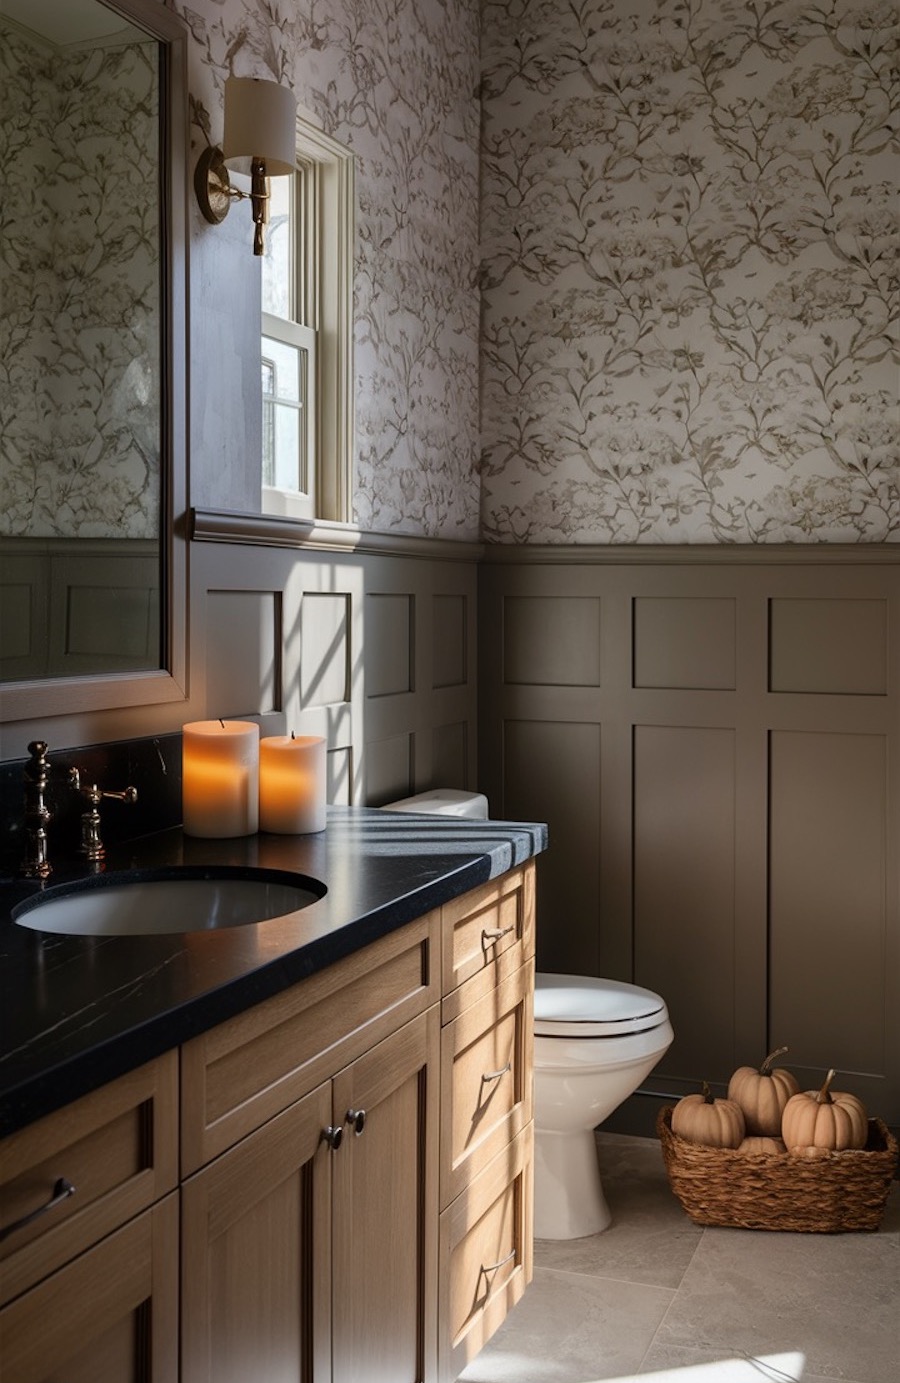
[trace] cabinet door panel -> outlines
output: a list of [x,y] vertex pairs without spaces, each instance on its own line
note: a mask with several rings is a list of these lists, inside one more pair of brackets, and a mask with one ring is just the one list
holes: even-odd
[[330,1085],[324,1084],[183,1184],[182,1234],[183,1293],[182,1383],[246,1383],[250,1379],[265,1379],[267,1383],[310,1383],[327,1377],[330,1294],[330,1205],[331,1155],[321,1136],[331,1117]]
[[435,1311],[438,1129],[439,1015],[435,1006],[339,1074],[334,1081],[334,1123],[346,1118],[348,1111],[365,1110],[365,1127],[359,1137],[345,1124],[343,1144],[334,1157],[334,1383],[432,1383],[436,1368],[436,1324]]

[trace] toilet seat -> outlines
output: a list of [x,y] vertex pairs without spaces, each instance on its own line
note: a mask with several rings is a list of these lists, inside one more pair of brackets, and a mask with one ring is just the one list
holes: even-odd
[[638,986],[603,978],[539,973],[535,978],[534,1013],[534,1032],[536,1036],[559,1037],[607,1038],[648,1031],[663,1025],[669,1020],[666,1005],[659,995]]

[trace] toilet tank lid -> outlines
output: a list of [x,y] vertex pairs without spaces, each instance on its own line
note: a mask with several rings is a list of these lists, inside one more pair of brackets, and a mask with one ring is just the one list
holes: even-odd
[[609,979],[559,974],[537,973],[535,981],[534,1012],[534,1030],[536,1035],[565,1036],[612,1036],[647,1030],[664,1024],[668,1018],[666,1005],[659,995],[641,987]]
[[488,819],[488,801],[484,794],[465,790],[446,788],[436,788],[402,799],[384,804],[381,810],[427,814],[450,815],[483,820]]

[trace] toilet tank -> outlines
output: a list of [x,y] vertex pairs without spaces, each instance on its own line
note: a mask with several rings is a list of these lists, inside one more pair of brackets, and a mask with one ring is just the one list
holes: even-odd
[[425,814],[446,815],[481,820],[488,819],[488,800],[484,794],[449,788],[436,788],[383,805],[382,810]]

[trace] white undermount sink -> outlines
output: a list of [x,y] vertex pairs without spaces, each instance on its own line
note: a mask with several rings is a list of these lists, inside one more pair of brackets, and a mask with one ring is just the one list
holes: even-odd
[[278,870],[189,866],[132,873],[112,873],[50,887],[12,909],[16,924],[36,931],[79,936],[130,936],[215,930],[266,921],[298,911],[323,897],[327,888],[315,879]]

